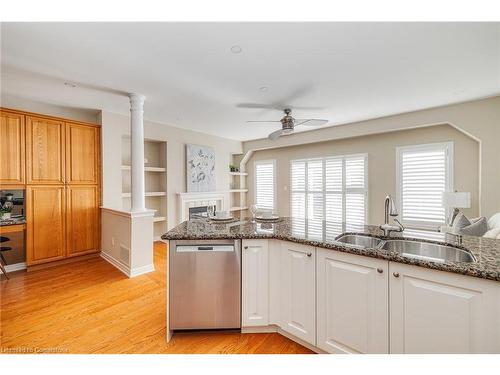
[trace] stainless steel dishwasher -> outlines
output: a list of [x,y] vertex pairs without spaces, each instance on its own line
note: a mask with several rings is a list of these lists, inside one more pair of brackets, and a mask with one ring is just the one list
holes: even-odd
[[241,240],[170,240],[169,247],[169,321],[171,330],[220,329],[239,329],[241,325]]

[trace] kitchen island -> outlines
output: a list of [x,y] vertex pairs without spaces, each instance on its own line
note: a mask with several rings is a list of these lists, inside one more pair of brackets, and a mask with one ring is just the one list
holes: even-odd
[[337,241],[341,234],[356,233],[386,241],[393,239],[416,240],[426,243],[444,243],[444,234],[430,232],[408,231],[385,237],[379,227],[290,218],[281,218],[277,223],[261,223],[244,220],[226,224],[214,223],[208,220],[191,220],[183,223],[162,236],[162,240],[241,240],[242,254],[242,325],[242,332],[267,332],[274,330],[318,352],[339,353],[500,353],[500,241],[463,235],[461,245],[451,244],[473,255],[474,262],[465,262],[406,256],[397,251],[386,250],[380,246],[368,247],[355,246]]

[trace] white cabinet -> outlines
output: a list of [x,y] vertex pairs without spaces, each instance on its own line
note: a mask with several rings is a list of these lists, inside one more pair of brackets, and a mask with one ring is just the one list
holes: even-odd
[[391,353],[500,353],[500,283],[486,280],[396,263],[390,261],[390,313],[391,317],[390,330],[390,340]]
[[269,255],[268,240],[243,240],[242,247],[242,327],[261,326],[269,325]]
[[325,249],[317,248],[317,346],[324,351],[331,353],[388,353],[389,348],[388,315],[388,261],[343,253]]
[[281,266],[281,245],[282,241],[273,239],[268,241],[269,245],[269,324],[271,325],[280,326],[281,308],[281,280],[280,276]]
[[284,241],[281,244],[281,265],[280,269],[281,289],[281,295],[280,324],[281,329],[313,345],[316,345],[315,282],[315,248],[310,246]]

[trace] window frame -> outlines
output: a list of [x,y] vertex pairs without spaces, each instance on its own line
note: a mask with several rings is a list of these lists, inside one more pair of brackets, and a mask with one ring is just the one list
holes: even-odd
[[[257,201],[257,166],[260,164],[272,164],[273,168],[273,206],[271,210],[274,212],[277,208],[277,188],[276,184],[277,178],[276,159],[266,159],[264,160],[255,160],[254,163],[254,192],[253,203],[259,208]],[[268,209],[267,207],[263,209]]]
[[[303,158],[290,160],[289,175],[289,203],[290,201],[289,215],[292,216],[293,193],[304,193],[305,197],[304,208],[306,217],[304,219],[308,219],[307,215],[308,211],[308,193],[318,193],[318,191],[313,191],[309,192],[308,185],[307,168],[309,161],[314,161],[321,160],[323,176],[322,182],[323,208],[323,220],[326,220],[326,200],[327,194],[338,194],[340,191],[326,190],[326,169],[325,167],[327,159],[342,159],[342,189],[340,192],[342,195],[342,222],[345,222],[346,218],[346,196],[348,192],[355,193],[364,193],[365,197],[364,224],[366,225],[369,214],[369,193],[368,176],[369,172],[368,165],[368,153],[357,153],[353,154],[331,155],[319,157]],[[358,188],[346,188],[346,158],[362,157],[364,160],[364,189]],[[292,185],[292,166],[294,162],[305,162],[305,190],[293,190]]]
[[396,147],[396,205],[398,209],[399,217],[402,223],[409,228],[416,229],[437,230],[442,225],[446,225],[448,222],[453,208],[445,208],[445,219],[444,223],[440,224],[425,222],[417,222],[404,220],[403,215],[403,204],[402,199],[403,195],[402,190],[402,156],[405,151],[423,151],[434,150],[444,148],[445,150],[445,192],[454,191],[454,141],[445,141],[447,142],[442,142],[423,144],[419,144],[400,146]]

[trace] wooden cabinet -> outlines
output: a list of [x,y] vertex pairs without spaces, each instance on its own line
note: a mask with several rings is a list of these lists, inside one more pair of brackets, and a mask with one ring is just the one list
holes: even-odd
[[25,198],[27,226],[27,265],[33,265],[99,251],[100,245],[100,126],[8,109],[0,109],[1,120],[0,125],[0,184],[8,188],[26,188]]
[[464,353],[500,353],[500,287],[498,282],[491,281],[413,266],[390,262],[390,341],[391,353],[431,354]]
[[65,202],[65,190],[64,186],[28,186],[26,190],[26,203],[27,237],[26,241],[27,249],[27,264],[32,265],[62,259],[66,256]]
[[63,184],[65,181],[65,123],[62,121],[53,120],[40,117],[26,116],[26,164],[27,184]]
[[281,287],[281,309],[280,313],[281,319],[280,327],[285,331],[313,345],[316,345],[316,326],[315,279],[315,248],[310,246],[303,245],[286,241],[283,241],[281,247],[281,265],[280,269]]
[[6,111],[0,111],[0,185],[21,185],[25,183],[25,131],[24,116],[19,114],[13,113]]
[[99,202],[99,192],[97,186],[68,186],[66,192],[66,214],[67,236],[67,256],[69,257],[81,255],[99,251],[100,231]]
[[66,182],[69,184],[98,184],[100,179],[99,168],[99,151],[100,147],[99,130],[96,126],[86,125],[74,123],[66,123]]
[[331,353],[388,353],[389,347],[388,316],[388,261],[348,254],[330,250],[317,248],[317,346],[324,351]]
[[264,326],[269,324],[269,265],[268,240],[244,240],[242,244],[243,248],[242,261],[242,327],[257,326]]

